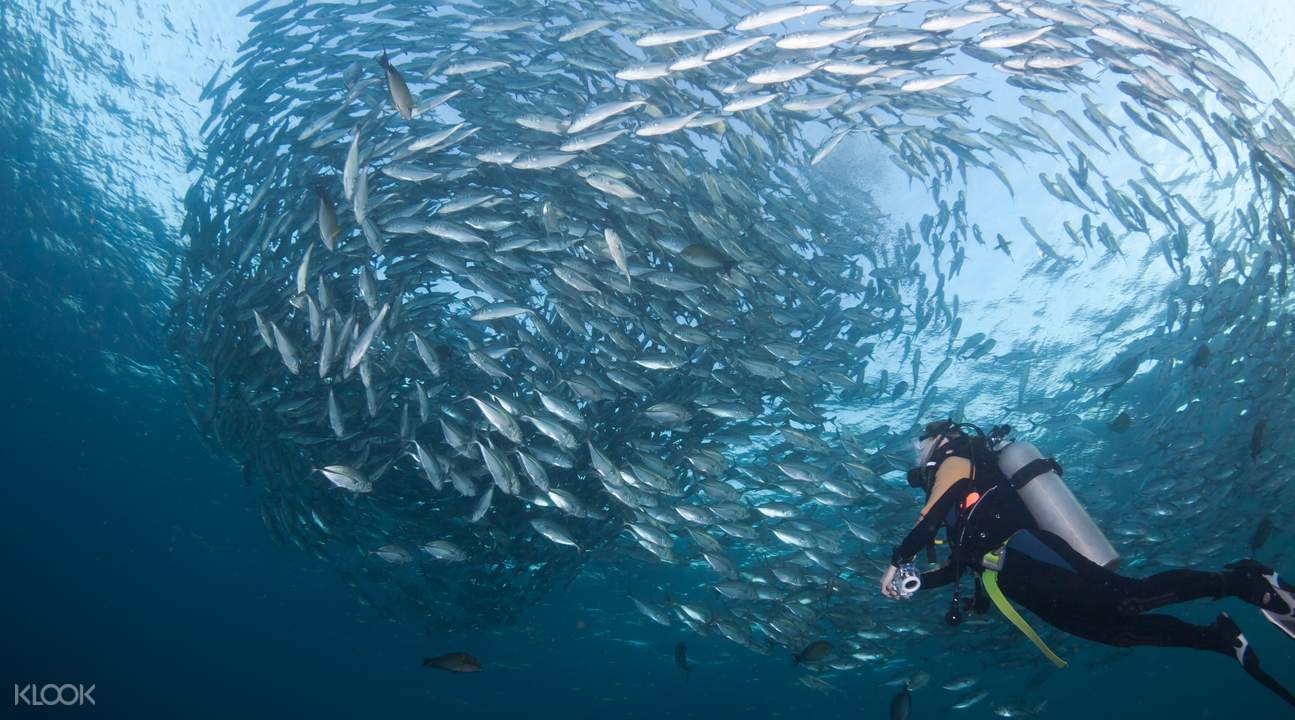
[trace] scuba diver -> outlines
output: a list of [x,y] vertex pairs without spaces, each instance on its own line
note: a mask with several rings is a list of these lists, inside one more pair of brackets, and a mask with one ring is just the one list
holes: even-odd
[[[916,525],[896,549],[881,582],[881,593],[892,599],[906,598],[916,591],[954,584],[953,603],[945,621],[956,626],[967,611],[986,612],[990,601],[1058,667],[1066,667],[1013,607],[1020,604],[1057,629],[1092,641],[1122,647],[1142,646],[1181,647],[1217,652],[1234,658],[1250,675],[1295,707],[1295,696],[1259,668],[1259,660],[1235,622],[1223,612],[1208,626],[1194,625],[1168,615],[1148,613],[1165,606],[1205,598],[1235,597],[1261,608],[1266,618],[1295,640],[1295,588],[1280,580],[1275,571],[1249,558],[1231,564],[1221,573],[1178,568],[1139,579],[1116,574],[1120,557],[1060,479],[1061,467],[1028,443],[1007,441],[1010,426],[997,426],[987,435],[976,426],[947,420],[927,424],[917,443],[917,466],[908,472],[909,484],[926,492],[927,498]],[[952,558],[947,565],[918,575],[911,562],[924,548],[933,563],[936,535],[944,527]],[[957,584],[965,569],[975,574],[975,599],[963,601]]]

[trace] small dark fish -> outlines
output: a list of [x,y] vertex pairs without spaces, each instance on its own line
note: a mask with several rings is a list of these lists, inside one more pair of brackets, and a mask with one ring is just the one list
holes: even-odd
[[1191,360],[1192,366],[1196,368],[1205,368],[1209,364],[1212,357],[1212,352],[1207,344],[1202,344],[1193,356]]
[[1253,430],[1250,441],[1250,457],[1255,460],[1263,450],[1264,434],[1266,420],[1261,420],[1256,423]]
[[1257,552],[1267,541],[1271,535],[1274,529],[1274,525],[1271,519],[1271,515],[1266,515],[1261,521],[1250,538],[1249,545],[1252,552]]
[[685,643],[681,641],[676,645],[674,653],[676,665],[685,672],[685,681],[687,682],[690,671],[697,666],[687,661],[687,648]]
[[475,657],[465,652],[453,652],[437,657],[423,659],[423,666],[458,673],[469,673],[481,671],[481,665]]
[[823,659],[831,653],[832,649],[832,644],[824,640],[818,640],[811,643],[798,653],[793,655],[793,664],[799,664],[803,662],[815,662]]
[[1121,411],[1116,417],[1107,424],[1107,427],[1113,432],[1121,433],[1127,431],[1132,425],[1132,417],[1125,411]]
[[1006,254],[1009,258],[1011,257],[1010,244],[1003,236],[1002,234],[997,234],[996,239],[997,243],[994,249],[996,250],[1000,250]]
[[890,720],[906,720],[910,714],[911,706],[911,693],[907,685],[903,690],[892,698],[890,705]]

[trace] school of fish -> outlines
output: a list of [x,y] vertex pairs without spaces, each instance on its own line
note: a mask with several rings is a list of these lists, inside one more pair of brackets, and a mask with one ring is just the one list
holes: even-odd
[[[1242,41],[1152,0],[843,1],[779,6],[720,0],[691,12],[672,2],[366,2],[342,5],[299,1],[245,9],[255,25],[236,62],[213,77],[203,97],[213,101],[182,230],[189,243],[170,326],[202,429],[264,486],[260,511],[272,537],[321,557],[353,577],[357,592],[403,606],[438,628],[468,629],[511,622],[532,601],[608,556],[666,563],[702,583],[686,594],[637,591],[629,600],[647,619],[793,657],[809,687],[830,692],[830,673],[869,668],[903,677],[902,712],[915,685],[903,645],[932,634],[951,651],[991,648],[998,663],[1037,668],[1035,654],[989,617],[955,633],[942,627],[943,596],[929,604],[885,604],[875,581],[918,508],[901,475],[910,464],[913,425],[940,417],[1015,424],[1061,460],[1095,468],[1076,490],[1134,568],[1219,562],[1244,545],[1257,515],[1228,509],[1242,499],[1258,508],[1288,502],[1289,441],[1277,430],[1289,416],[1295,329],[1287,280],[1295,244],[1295,116],[1279,101],[1260,101],[1233,64],[1268,70]],[[963,335],[959,297],[945,290],[969,262],[1009,264],[1029,259],[1032,275],[1058,278],[1123,261],[1167,279],[1108,319],[1102,334],[1123,339],[1117,354],[1071,368],[1042,395],[1046,350],[1021,339]],[[870,147],[930,199],[917,227],[895,222],[880,199],[833,169],[858,147]],[[987,183],[1012,197],[1035,176],[1057,207],[1055,228],[1028,220],[988,239],[973,199]],[[974,679],[946,685],[955,711],[986,700]],[[1113,447],[1159,448],[1120,465],[1097,455]],[[1012,718],[1041,710],[1005,697],[994,712]],[[1207,542],[1166,543],[1184,521]],[[971,416],[987,396],[997,417]]]

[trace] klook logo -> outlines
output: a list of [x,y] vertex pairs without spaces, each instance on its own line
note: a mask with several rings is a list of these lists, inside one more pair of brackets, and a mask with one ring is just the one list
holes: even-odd
[[96,705],[93,695],[95,684],[87,686],[80,684],[51,684],[39,685],[30,683],[25,685],[14,684],[14,705],[35,707],[48,706],[71,706]]

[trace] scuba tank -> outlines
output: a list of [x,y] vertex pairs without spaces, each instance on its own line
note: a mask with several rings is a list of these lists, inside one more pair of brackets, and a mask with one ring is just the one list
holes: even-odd
[[1035,446],[1025,441],[1001,441],[996,447],[999,468],[1015,488],[1027,508],[1041,529],[1061,537],[1075,550],[1093,562],[1111,570],[1116,570],[1121,562],[1119,555],[1058,474],[1060,468],[1053,460],[1044,458]]

